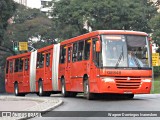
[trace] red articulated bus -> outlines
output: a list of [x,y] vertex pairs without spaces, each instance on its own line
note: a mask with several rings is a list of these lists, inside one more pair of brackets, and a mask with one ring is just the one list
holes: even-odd
[[37,50],[36,51],[18,55],[9,57],[7,58],[6,67],[6,75],[5,79],[6,91],[11,93],[15,93],[16,96],[20,95],[24,95],[27,93],[36,93],[42,96],[48,96],[52,93],[56,93],[61,92],[63,96],[76,96],[77,92],[78,93],[82,91],[87,99],[92,99],[95,92],[96,93],[104,93],[123,94],[129,98],[133,98],[135,94],[145,94],[150,93],[151,87],[152,76],[151,57],[150,46],[147,33],[134,31],[115,30],[98,30],[73,38],[64,41],[58,44],[51,45]]

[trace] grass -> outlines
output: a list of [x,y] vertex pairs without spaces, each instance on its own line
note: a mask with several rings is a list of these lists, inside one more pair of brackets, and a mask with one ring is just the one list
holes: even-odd
[[155,80],[152,82],[152,86],[151,93],[153,94],[160,93],[160,76],[157,77],[153,79]]

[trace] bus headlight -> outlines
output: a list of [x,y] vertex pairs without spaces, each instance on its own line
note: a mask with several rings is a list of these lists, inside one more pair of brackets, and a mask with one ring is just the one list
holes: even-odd
[[113,78],[102,78],[102,81],[105,82],[115,82]]
[[143,82],[151,82],[151,79],[145,79],[143,80],[141,81]]

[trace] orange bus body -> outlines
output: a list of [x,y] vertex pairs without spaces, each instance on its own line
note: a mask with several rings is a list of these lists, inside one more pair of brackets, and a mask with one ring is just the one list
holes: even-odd
[[[59,44],[51,45],[37,50],[35,53],[31,52],[14,56],[8,57],[7,59],[5,84],[6,82],[6,91],[11,93],[15,93],[14,86],[15,82],[19,83],[18,84],[19,92],[22,93],[39,92],[39,81],[42,81],[43,85],[43,92],[60,92],[62,88],[62,80],[64,80],[65,86],[65,91],[73,93],[84,92],[84,82],[87,78],[89,86],[89,93],[107,93],[130,94],[146,94],[150,93],[151,87],[152,71],[151,67],[148,69],[135,69],[125,68],[121,69],[106,67],[97,67],[94,60],[93,61],[94,55],[94,46],[96,42],[93,41],[102,39],[101,35],[125,35],[142,36],[147,37],[147,34],[143,32],[130,31],[116,30],[100,30],[92,32],[73,38],[64,41]],[[23,68],[19,71],[19,70],[15,72],[15,63],[18,58],[22,59],[23,63]],[[29,59],[28,69],[25,70],[25,59]],[[34,58],[36,60],[30,60]],[[37,66],[41,65],[41,67]]]

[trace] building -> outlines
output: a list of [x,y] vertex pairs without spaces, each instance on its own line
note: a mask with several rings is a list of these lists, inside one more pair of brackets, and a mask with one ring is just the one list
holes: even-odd
[[51,15],[50,14],[52,9],[53,3],[52,5],[52,0],[41,0],[41,9],[40,7],[41,12],[46,13],[46,14],[50,19],[51,17]]
[[52,5],[52,0],[13,0],[16,2],[20,4],[24,4],[22,5],[26,6],[30,8],[33,8],[40,9],[40,11],[43,11],[41,12],[46,13],[46,15],[50,17],[50,13]]
[[20,4],[24,4],[22,5],[27,6],[27,0],[13,0],[16,2]]
[[157,6],[158,10],[156,11],[160,12],[160,0],[150,0],[150,2],[152,2]]

